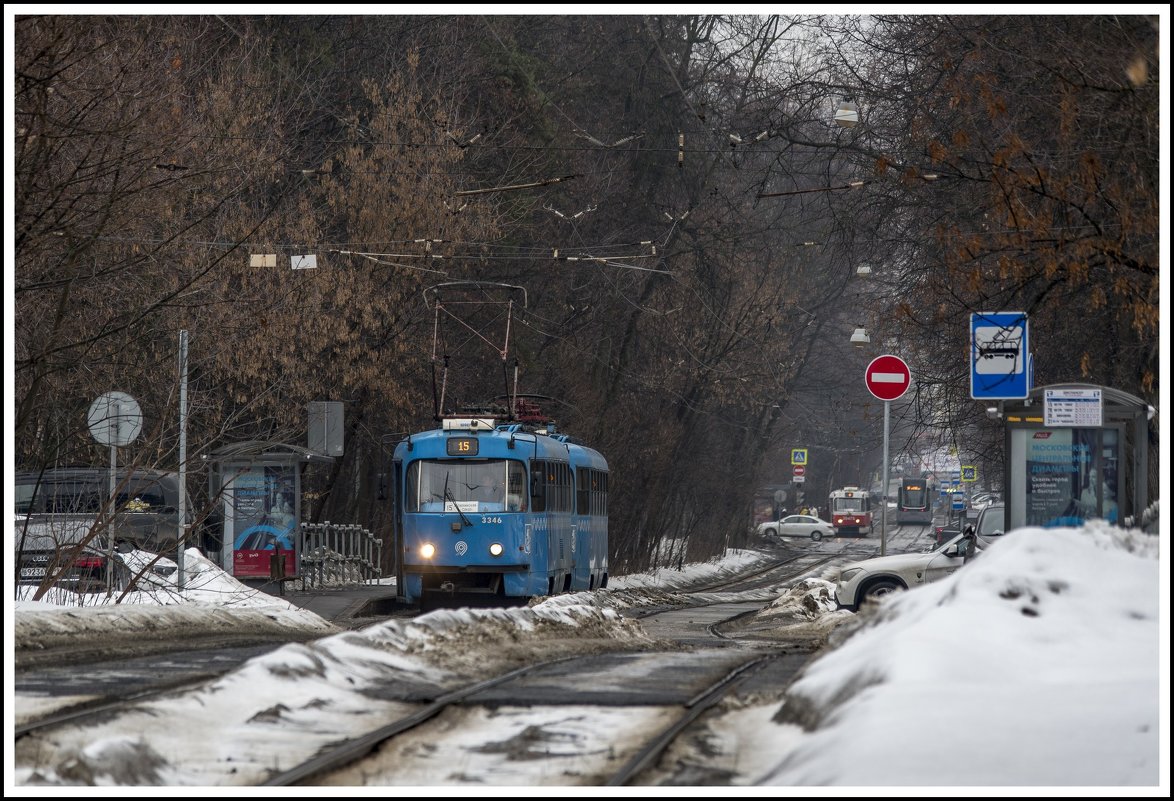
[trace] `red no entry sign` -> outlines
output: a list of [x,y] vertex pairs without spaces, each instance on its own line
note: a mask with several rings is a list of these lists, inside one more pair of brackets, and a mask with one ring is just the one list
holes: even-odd
[[866,370],[866,385],[869,391],[880,400],[889,401],[898,399],[906,392],[910,384],[911,376],[908,365],[899,357],[887,354],[876,357],[871,361]]

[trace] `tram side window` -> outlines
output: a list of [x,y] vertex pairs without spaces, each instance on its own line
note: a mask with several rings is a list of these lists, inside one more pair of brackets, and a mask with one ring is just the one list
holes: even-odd
[[573,474],[568,463],[546,460],[531,461],[531,507],[533,511],[569,512],[575,508]]
[[507,511],[526,511],[527,507],[524,464],[513,459],[507,462]]
[[405,511],[413,512],[420,511],[419,486],[419,467],[415,464],[410,464],[404,478],[404,507]]
[[554,463],[551,473],[555,486],[555,490],[552,506],[552,511],[570,511],[573,507],[571,502],[570,467],[563,463]]
[[587,515],[592,513],[591,504],[591,492],[590,488],[592,475],[595,472],[588,468],[579,468],[576,472],[576,513],[579,515]]
[[540,460],[533,460],[531,464],[531,507],[533,512],[545,512],[547,507],[546,490],[547,462]]
[[560,472],[563,500],[563,511],[572,512],[576,509],[574,474],[569,464],[562,464]]
[[577,472],[577,513],[595,516],[607,516],[607,472],[589,468],[583,468]]

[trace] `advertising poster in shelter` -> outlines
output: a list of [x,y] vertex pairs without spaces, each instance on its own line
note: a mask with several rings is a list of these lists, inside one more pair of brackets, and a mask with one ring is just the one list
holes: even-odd
[[294,537],[297,523],[295,512],[295,487],[293,467],[247,467],[236,473],[231,483],[232,513],[234,518],[233,561],[233,575],[237,577],[268,577],[270,573],[270,559],[275,549],[281,553],[287,575],[296,574]]
[[1068,428],[1059,427],[1025,432],[1026,482],[1026,510],[1025,524],[1045,527],[1078,526],[1088,519],[1101,518],[1114,522],[1117,518],[1117,469],[1118,436],[1115,430]]

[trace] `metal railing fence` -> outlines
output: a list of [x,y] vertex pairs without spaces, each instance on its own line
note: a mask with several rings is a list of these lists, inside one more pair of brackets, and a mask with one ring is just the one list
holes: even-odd
[[303,590],[361,585],[379,579],[381,574],[382,541],[372,533],[358,524],[342,524],[325,521],[321,523],[301,523],[299,532],[300,540],[301,566],[299,573]]

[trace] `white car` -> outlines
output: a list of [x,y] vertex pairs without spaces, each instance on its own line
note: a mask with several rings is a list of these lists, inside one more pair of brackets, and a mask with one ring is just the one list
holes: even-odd
[[838,607],[855,611],[866,601],[877,599],[885,595],[943,578],[963,566],[967,558],[976,554],[973,538],[960,532],[938,548],[923,552],[883,556],[846,564],[840,571],[836,582],[835,595]]
[[978,540],[978,546],[983,547],[988,546],[1004,534],[1005,524],[1005,503],[997,502],[989,505],[982,510],[978,516],[973,528]]
[[830,523],[812,515],[798,514],[788,515],[777,521],[769,521],[758,525],[757,532],[760,536],[771,538],[788,537],[809,537],[814,541],[819,541],[825,537],[832,537],[836,534],[834,528]]

